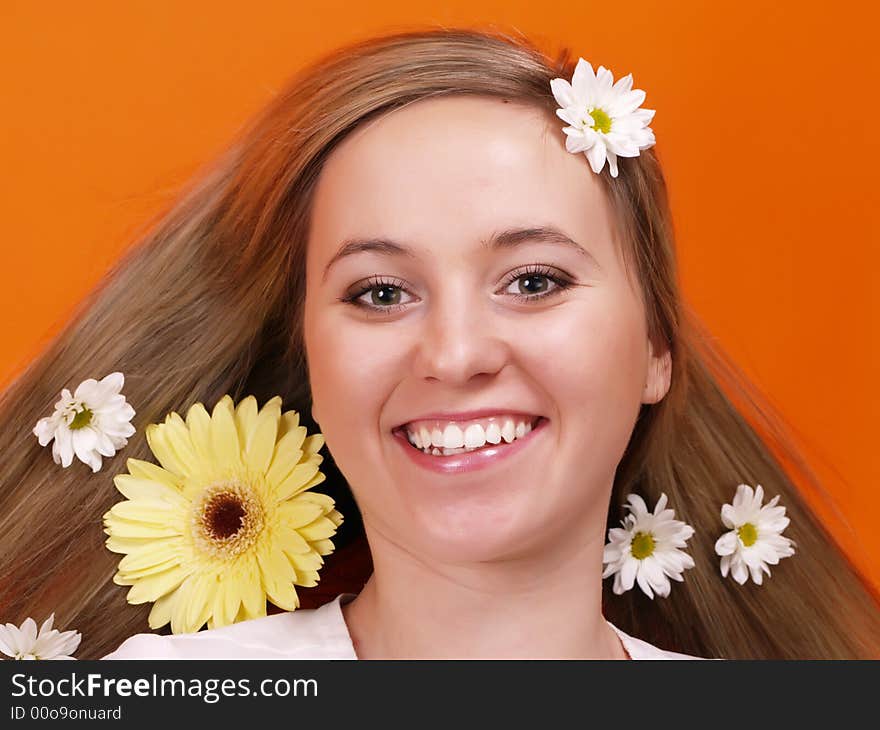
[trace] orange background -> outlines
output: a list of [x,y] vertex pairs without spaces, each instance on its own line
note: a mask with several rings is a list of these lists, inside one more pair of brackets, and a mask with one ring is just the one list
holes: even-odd
[[379,33],[435,25],[490,25],[523,31],[551,52],[563,44],[618,77],[631,71],[656,115],[653,123],[672,196],[685,296],[720,341],[802,436],[808,456],[831,489],[842,518],[817,505],[860,567],[880,586],[880,529],[877,525],[880,479],[877,438],[880,315],[878,232],[880,149],[876,18],[866,2],[648,2],[545,3],[493,1],[347,3],[341,8],[291,2],[150,2],[6,3],[0,11],[2,196],[4,277],[1,289],[0,387],[14,377],[41,348],[150,215],[166,205],[190,173],[220,150],[235,130],[277,92],[291,72],[330,47]]

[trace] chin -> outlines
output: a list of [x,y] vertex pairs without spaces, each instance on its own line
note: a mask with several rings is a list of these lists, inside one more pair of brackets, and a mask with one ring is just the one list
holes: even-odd
[[417,530],[408,541],[417,541],[421,553],[445,562],[484,562],[502,560],[536,550],[539,525],[523,524],[523,520],[501,519],[497,513],[491,516],[479,510],[473,510],[463,519],[453,519],[454,515],[430,514],[409,523]]

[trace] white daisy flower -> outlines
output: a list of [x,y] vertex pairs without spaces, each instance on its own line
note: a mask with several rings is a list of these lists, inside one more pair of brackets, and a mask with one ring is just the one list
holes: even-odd
[[54,617],[54,611],[40,628],[38,634],[35,620],[28,616],[20,628],[9,622],[4,626],[0,625],[0,652],[16,660],[73,660],[72,652],[76,650],[82,638],[80,633],[76,631],[61,632],[52,628]]
[[655,110],[637,108],[645,101],[645,92],[639,89],[632,89],[632,75],[628,74],[613,84],[613,74],[602,65],[595,74],[590,63],[580,58],[573,73],[571,84],[561,77],[551,80],[551,89],[557,102],[562,108],[556,110],[556,114],[570,126],[564,128],[567,151],[574,153],[584,152],[594,173],[601,173],[607,157],[611,177],[618,177],[617,157],[637,157],[640,151],[655,145],[654,133],[648,125],[654,117]]
[[750,485],[739,484],[732,504],[724,504],[721,510],[721,520],[731,530],[716,540],[715,551],[721,557],[720,566],[722,577],[726,577],[729,571],[738,584],[744,584],[749,576],[758,585],[762,585],[763,573],[771,575],[767,564],[777,564],[781,558],[794,555],[796,543],[780,534],[791,522],[785,515],[786,508],[777,506],[779,494],[765,506],[761,506],[764,494],[762,486],[758,484],[754,491]]
[[669,577],[683,582],[682,571],[695,566],[692,557],[678,548],[686,548],[686,541],[694,534],[694,528],[681,521],[673,519],[675,510],[665,509],[667,498],[664,492],[660,497],[652,514],[648,510],[644,501],[640,496],[633,494],[627,496],[627,508],[630,512],[621,523],[624,527],[610,529],[608,535],[609,543],[604,546],[603,563],[607,564],[602,577],[615,576],[613,591],[618,595],[632,588],[635,581],[647,596],[653,600],[653,592],[664,597],[669,596],[671,585]]
[[120,392],[125,380],[122,372],[114,372],[100,380],[88,379],[79,384],[72,396],[68,389],[63,389],[53,415],[39,419],[33,431],[42,447],[54,439],[52,456],[56,464],[60,463],[65,468],[71,465],[74,455],[92,468],[93,473],[99,471],[102,464],[102,456],[111,457],[128,443],[127,438],[135,433],[135,428],[128,422],[136,413]]

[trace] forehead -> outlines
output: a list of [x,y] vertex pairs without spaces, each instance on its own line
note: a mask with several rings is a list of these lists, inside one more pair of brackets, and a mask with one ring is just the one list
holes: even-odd
[[427,247],[472,246],[496,230],[521,224],[525,226],[555,225],[605,259],[611,252],[612,227],[610,210],[601,185],[582,154],[573,155],[564,148],[563,123],[544,111],[498,99],[469,96],[455,96],[423,100],[388,113],[356,129],[329,156],[322,170],[313,201],[310,246],[328,249],[316,258],[328,258],[343,239],[354,236],[389,236]]

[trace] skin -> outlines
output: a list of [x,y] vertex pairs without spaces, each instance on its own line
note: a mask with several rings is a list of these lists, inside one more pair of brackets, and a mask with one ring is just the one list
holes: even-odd
[[[601,615],[601,580],[605,519],[615,470],[625,450],[642,403],[657,403],[669,391],[670,355],[652,349],[639,287],[626,273],[610,206],[584,155],[566,152],[560,121],[532,108],[483,97],[449,97],[419,101],[361,126],[331,153],[317,183],[308,243],[305,336],[315,419],[362,512],[375,570],[362,592],[342,609],[359,657],[537,657],[626,658],[622,645]],[[546,431],[519,454],[477,472],[444,476],[415,466],[390,432],[392,428],[431,411],[461,411],[489,406],[507,407],[547,417]],[[480,244],[498,230],[555,225],[590,253],[590,257],[558,244],[530,240],[512,249],[489,251]],[[326,267],[346,239],[385,237],[412,248],[413,257],[363,251],[336,261],[324,277]],[[368,290],[358,301],[387,309],[373,313],[340,300],[370,285],[373,276],[400,288]],[[551,279],[508,276],[538,263],[573,286],[560,290]],[[517,302],[514,292],[527,297],[553,289],[545,298]]]

